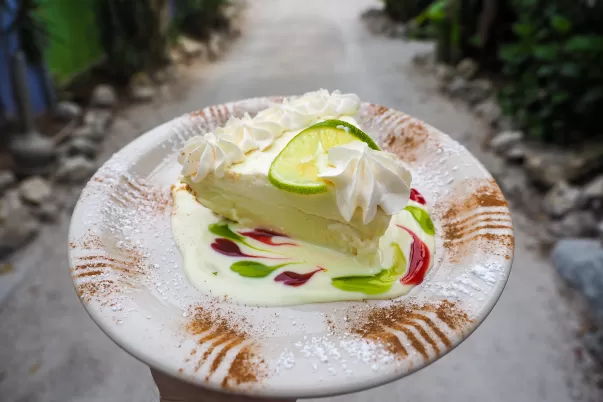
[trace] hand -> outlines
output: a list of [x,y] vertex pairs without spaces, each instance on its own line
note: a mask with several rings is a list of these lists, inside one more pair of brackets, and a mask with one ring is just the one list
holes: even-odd
[[238,395],[222,393],[198,387],[164,374],[158,371],[151,369],[151,373],[160,393],[160,402],[293,402],[296,400],[278,399],[268,399],[242,396]]

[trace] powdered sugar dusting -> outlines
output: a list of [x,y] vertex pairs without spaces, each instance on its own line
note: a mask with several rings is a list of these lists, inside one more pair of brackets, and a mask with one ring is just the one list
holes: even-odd
[[[266,98],[239,102],[181,117],[169,124],[141,137],[106,163],[85,188],[74,216],[77,228],[71,232],[71,268],[87,263],[104,265],[71,272],[88,308],[95,310],[94,319],[103,321],[126,348],[137,355],[141,349],[154,352],[156,359],[179,362],[181,370],[169,374],[184,375],[202,385],[208,382],[218,387],[228,375],[228,385],[255,384],[253,367],[263,360],[270,371],[267,377],[256,376],[263,388],[284,392],[293,386],[325,394],[334,386],[348,388],[371,377],[376,382],[395,371],[401,375],[438,357],[465,337],[490,310],[508,275],[513,250],[510,240],[504,244],[485,239],[469,243],[468,257],[460,262],[452,261],[442,239],[445,212],[450,200],[469,193],[468,180],[487,181],[491,178],[463,147],[438,131],[408,116],[383,107],[363,104],[358,119],[362,128],[383,145],[390,138],[391,130],[412,133],[413,142],[403,143],[391,148],[408,162],[413,172],[413,186],[420,188],[434,217],[438,238],[435,263],[423,284],[404,297],[385,301],[324,304],[283,308],[256,308],[234,304],[228,299],[201,293],[188,284],[180,265],[182,260],[171,236],[169,190],[180,170],[175,161],[176,152],[187,138],[202,131],[212,129],[229,115],[253,114],[269,105],[271,100]],[[191,305],[213,312],[246,334],[240,345],[230,339],[216,347],[207,361],[193,371],[207,349],[199,349],[198,341],[212,332],[202,332],[193,336],[182,329],[193,317]],[[213,359],[223,359],[224,363],[209,377]],[[237,359],[238,372],[229,373],[228,364]],[[478,233],[499,233],[488,228]],[[508,211],[505,206],[488,212]],[[227,345],[232,352],[219,354]],[[190,354],[194,348],[198,349],[193,360]],[[463,223],[464,215],[453,221]],[[467,228],[473,228],[473,221],[468,221]],[[80,260],[87,257],[101,259]]]

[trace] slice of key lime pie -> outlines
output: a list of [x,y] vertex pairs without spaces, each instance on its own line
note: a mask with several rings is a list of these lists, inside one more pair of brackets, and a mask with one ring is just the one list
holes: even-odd
[[[425,200],[415,188],[411,188],[411,174],[402,161],[392,154],[383,151],[363,129],[356,118],[362,104],[356,95],[320,90],[270,106],[253,116],[232,117],[222,126],[209,133],[198,133],[187,140],[176,158],[182,166],[180,181],[173,187],[174,206],[171,228],[184,260],[184,269],[190,282],[204,293],[257,305],[284,305],[371,298],[383,299],[400,296],[422,282],[433,262],[435,228],[429,216]],[[194,118],[187,121],[187,133],[196,129]]]
[[394,155],[381,151],[372,139],[360,129],[354,117],[360,106],[360,100],[356,95],[320,90],[266,109],[252,118],[247,114],[241,118],[232,117],[213,133],[208,133],[190,138],[181,151],[178,160],[183,166],[182,173],[184,182],[189,185],[199,202],[217,214],[249,227],[257,227],[282,233],[294,238],[321,245],[355,255],[371,256],[376,252],[379,240],[389,225],[391,216],[401,211],[409,201],[411,174]]

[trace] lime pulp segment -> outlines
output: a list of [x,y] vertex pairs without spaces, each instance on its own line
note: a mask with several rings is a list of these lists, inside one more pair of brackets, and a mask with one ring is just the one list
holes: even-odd
[[328,191],[326,182],[318,177],[319,172],[327,166],[327,154],[329,149],[335,146],[342,145],[355,141],[363,141],[372,149],[376,150],[380,149],[374,141],[364,132],[358,128],[346,122],[339,120],[328,120],[316,124],[302,131],[293,138],[273,161],[269,173],[269,180],[276,187],[286,191],[304,194],[314,194]]

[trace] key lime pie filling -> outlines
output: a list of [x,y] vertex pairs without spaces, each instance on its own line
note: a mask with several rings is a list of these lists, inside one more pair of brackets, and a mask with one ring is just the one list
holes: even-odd
[[174,203],[172,230],[183,257],[186,276],[193,285],[205,293],[252,305],[270,306],[367,299],[389,299],[403,295],[422,282],[433,262],[435,229],[423,198],[417,189],[411,187],[412,174],[396,155],[381,150],[355,119],[361,103],[357,95],[321,90],[273,105],[254,116],[233,117],[212,133],[200,133],[188,139],[178,154],[178,161],[182,166],[181,176],[172,191]]

